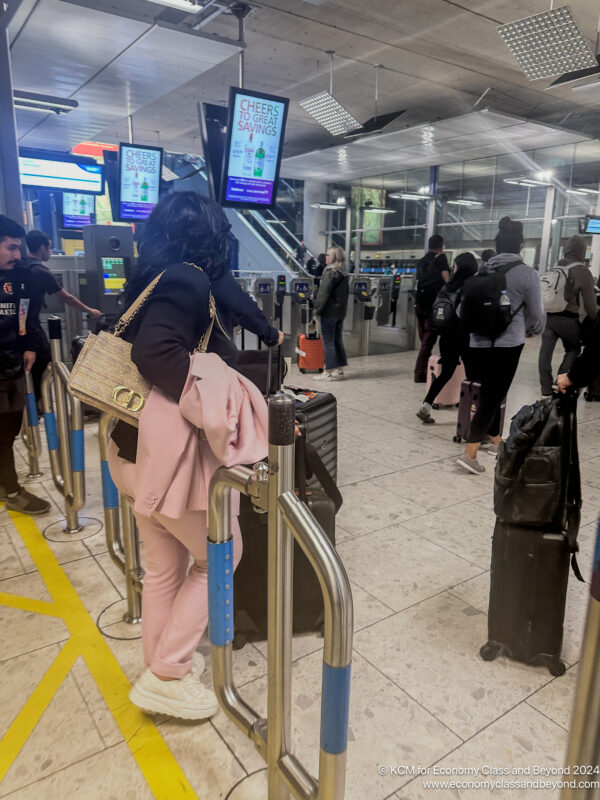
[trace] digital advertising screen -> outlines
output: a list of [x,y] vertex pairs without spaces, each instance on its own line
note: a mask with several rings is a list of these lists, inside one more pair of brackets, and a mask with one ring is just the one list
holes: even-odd
[[585,234],[600,234],[600,217],[596,216],[588,216],[586,219]]
[[58,160],[36,156],[20,155],[19,160],[20,177],[22,186],[27,188],[48,189],[60,190],[68,192],[94,194],[102,194],[104,191],[102,166],[91,162],[85,163],[85,159]]
[[81,229],[83,226],[91,224],[91,215],[95,213],[95,196],[91,195],[74,193],[63,193],[62,198],[63,215],[62,222],[62,227],[66,229]]
[[119,147],[119,221],[133,221],[146,220],[159,200],[160,183],[162,164],[162,148],[133,145],[121,143]]
[[223,205],[237,207],[271,207],[275,202],[289,101],[288,99],[232,87],[230,91],[228,128],[221,186],[221,201]]
[[124,258],[118,257],[101,257],[104,285],[104,294],[109,295],[116,295],[122,293],[126,280]]

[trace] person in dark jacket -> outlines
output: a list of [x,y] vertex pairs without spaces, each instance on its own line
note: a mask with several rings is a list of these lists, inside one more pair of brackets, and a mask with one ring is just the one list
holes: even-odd
[[344,378],[344,369],[347,365],[347,359],[343,343],[342,332],[343,321],[346,315],[349,292],[349,280],[345,262],[344,252],[341,247],[334,246],[328,250],[326,255],[327,265],[323,273],[316,298],[314,302],[314,311],[316,316],[320,317],[323,342],[325,354],[325,371],[314,379],[332,380]]
[[582,389],[592,383],[600,373],[600,317],[597,316],[582,352],[575,360],[567,373],[559,374],[556,383],[558,390],[564,394],[569,387]]
[[540,349],[538,364],[542,397],[551,397],[553,380],[552,360],[557,341],[561,340],[565,353],[558,371],[561,374],[567,373],[579,353],[582,330],[580,323],[580,306],[583,305],[586,317],[586,325],[591,327],[596,318],[598,309],[593,277],[589,269],[585,264],[586,241],[581,235],[573,235],[567,242],[564,249],[564,267],[568,276],[564,298],[567,304],[562,312],[547,313],[545,329],[542,336],[542,345]]
[[[172,400],[178,403],[190,369],[190,354],[196,349],[209,326],[209,297],[212,290],[217,314],[207,350],[227,357],[234,346],[229,337],[238,322],[258,335],[269,347],[283,340],[283,335],[270,326],[256,305],[236,283],[229,269],[229,225],[222,209],[216,203],[193,192],[175,192],[160,199],[148,219],[136,269],[126,287],[126,303],[128,308],[154,278],[165,272],[124,333],[124,338],[132,343],[131,358],[143,377]],[[149,516],[136,514],[146,561],[143,595],[142,641],[146,668],[131,690],[130,700],[145,711],[190,719],[204,719],[215,713],[218,707],[214,692],[202,686],[192,672],[192,658],[208,616],[207,577],[207,513],[188,510],[175,520],[156,512]],[[109,464],[114,481],[122,493],[131,494],[124,479],[137,459],[137,430],[124,422],[116,424],[109,450]],[[233,567],[241,557],[241,537],[236,517],[231,519],[234,542]]]
[[21,428],[26,396],[25,371],[30,371],[35,361],[40,344],[37,335],[39,321],[33,300],[38,290],[34,277],[22,263],[20,246],[26,232],[19,224],[6,216],[0,214],[0,501],[4,501],[8,509],[32,515],[39,515],[49,512],[49,503],[24,489],[19,483],[15,465],[13,446]]
[[[461,357],[465,365],[468,360],[469,342],[469,334],[462,329],[459,319],[456,315],[451,326],[441,334],[439,342],[442,369],[440,374],[432,382],[417,415],[426,425],[436,422],[431,415],[432,405],[436,398],[452,377]],[[465,280],[475,274],[478,270],[477,259],[469,252],[458,255],[453,265],[452,276],[450,280],[440,291],[454,297],[455,309],[459,305],[461,292]]]
[[431,328],[431,315],[433,304],[442,286],[450,280],[450,269],[447,258],[444,252],[444,238],[439,235],[434,235],[429,238],[428,245],[428,253],[417,263],[416,283],[415,310],[421,344],[415,366],[414,379],[416,383],[427,382],[427,365],[438,336]]

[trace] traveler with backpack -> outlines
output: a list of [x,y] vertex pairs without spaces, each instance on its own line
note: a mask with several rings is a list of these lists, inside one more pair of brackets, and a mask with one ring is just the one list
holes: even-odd
[[485,468],[477,459],[478,450],[484,437],[489,436],[491,443],[490,453],[496,454],[498,445],[501,441],[501,404],[509,389],[515,374],[526,337],[544,331],[545,314],[542,304],[539,276],[534,269],[524,264],[519,254],[523,244],[523,224],[504,216],[499,223],[499,231],[495,239],[497,254],[477,274],[465,281],[459,313],[465,329],[470,332],[470,379],[481,384],[480,403],[473,417],[465,452],[456,462],[469,472],[475,474],[483,473]]
[[443,252],[444,242],[443,237],[439,235],[434,235],[429,238],[428,245],[428,253],[417,263],[415,309],[421,345],[415,366],[414,379],[416,383],[427,382],[427,364],[438,335],[431,329],[431,316],[433,304],[442,286],[450,280],[450,269],[447,258]]
[[433,306],[431,321],[432,329],[440,335],[439,345],[442,369],[440,374],[433,380],[417,415],[426,425],[436,422],[431,415],[432,405],[446,384],[450,381],[461,358],[468,366],[469,334],[463,330],[456,312],[460,302],[461,292],[465,281],[477,272],[478,267],[476,258],[469,252],[458,255],[454,263],[451,280],[442,287]]
[[560,375],[568,372],[580,350],[581,331],[580,322],[580,307],[583,306],[587,318],[591,321],[596,319],[598,309],[593,276],[585,264],[586,242],[582,236],[574,235],[567,242],[564,249],[564,265],[554,267],[546,271],[541,279],[542,295],[547,316],[538,363],[542,397],[552,396],[553,375],[552,370],[552,359],[557,340],[560,339],[565,351],[564,357],[558,371]]

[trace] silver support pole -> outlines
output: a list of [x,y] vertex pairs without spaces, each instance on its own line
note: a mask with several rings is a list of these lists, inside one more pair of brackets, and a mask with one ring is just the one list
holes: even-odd
[[268,541],[268,637],[267,642],[268,678],[268,772],[269,800],[288,800],[289,792],[283,783],[279,768],[280,759],[289,753],[291,748],[291,677],[293,598],[293,536],[286,523],[277,502],[281,494],[294,489],[295,400],[291,397],[280,393],[269,400],[269,465],[270,469],[269,492]]
[[345,228],[345,256],[346,264],[349,271],[350,268],[351,241],[352,233],[352,208],[349,204],[346,209]]
[[539,272],[542,273],[548,269],[548,263],[550,251],[552,234],[552,223],[556,190],[555,186],[548,186],[546,194],[544,217],[540,247],[539,268]]
[[[566,766],[570,768],[570,775],[564,779],[570,784],[575,781],[575,785],[563,788],[560,800],[600,800],[600,775],[575,774],[575,767],[596,767],[600,762],[600,523],[599,523],[591,585],[591,590],[581,656],[578,672],[577,688],[568,744]],[[585,787],[585,782],[596,783],[595,787]]]
[[358,207],[357,227],[356,245],[355,256],[355,263],[354,274],[357,275],[360,271],[361,250],[362,240],[362,234],[364,214],[362,207]]
[[[80,402],[67,392],[69,373],[62,360],[61,345],[61,319],[52,316],[48,320],[50,346],[52,361],[51,366],[52,382],[56,407],[56,419],[54,419],[54,411],[47,381],[43,395],[49,450],[57,449],[60,472],[54,475],[56,460],[51,457],[51,462],[55,484],[65,498],[66,533],[78,533],[82,528],[78,519],[78,511],[82,509],[85,501],[84,440],[83,410]],[[55,428],[52,432],[48,430],[49,424]],[[57,432],[58,447],[53,447],[56,441]],[[54,442],[50,440],[54,434]]]
[[[592,236],[592,247],[591,270],[592,274],[597,278],[600,274],[600,243],[597,236]],[[600,184],[597,190],[599,190],[595,213],[600,215]]]
[[139,537],[132,507],[126,498],[121,497],[121,513],[125,562],[125,569],[127,604],[127,611],[123,618],[126,623],[136,624],[142,621],[142,592],[144,572],[141,565]]
[[39,455],[41,448],[39,429],[39,422],[32,376],[30,371],[26,371],[25,376],[27,397],[26,400],[26,410],[23,419],[22,437],[28,452],[29,471],[27,478],[34,479],[42,476],[39,465]]
[[241,46],[238,56],[238,84],[240,88],[244,89],[245,73],[245,21],[252,11],[252,7],[242,2],[231,8],[231,13],[238,18],[238,40]]
[[21,224],[24,218],[18,157],[18,147],[16,123],[13,101],[13,86],[8,32],[0,23],[0,107],[3,111],[0,115],[0,212],[12,218]]
[[128,117],[128,131],[129,143],[132,144],[134,143],[134,138],[133,118],[131,114]]
[[114,418],[104,412],[100,417],[98,427],[98,434],[101,468],[104,514],[107,548],[110,556],[115,565],[125,574],[125,557],[120,528],[119,509],[119,493],[112,479],[108,465],[108,453],[109,431]]

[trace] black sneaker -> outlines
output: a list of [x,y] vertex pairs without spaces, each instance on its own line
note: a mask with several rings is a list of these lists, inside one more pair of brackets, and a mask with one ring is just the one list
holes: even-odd
[[48,513],[50,509],[50,503],[47,501],[32,494],[21,487],[16,495],[7,496],[6,503],[6,509],[35,516]]
[[5,502],[7,499],[7,493],[3,486],[0,486],[0,502]]

